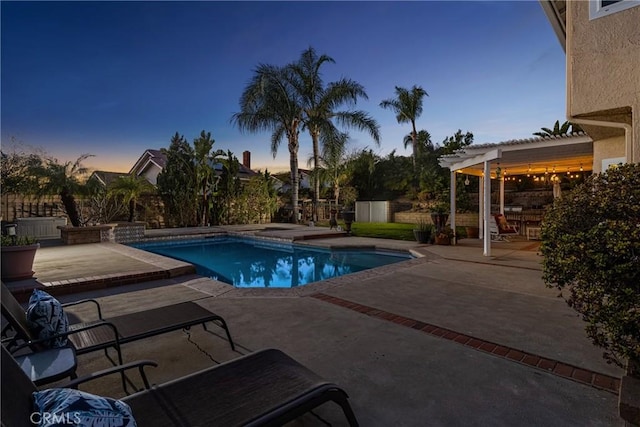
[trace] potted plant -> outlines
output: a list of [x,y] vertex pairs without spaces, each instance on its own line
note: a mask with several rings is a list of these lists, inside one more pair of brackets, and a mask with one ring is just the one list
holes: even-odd
[[438,202],[431,207],[430,211],[431,211],[430,215],[433,223],[436,229],[436,233],[439,233],[445,226],[449,217],[449,205],[444,202]]
[[452,229],[448,226],[443,226],[436,234],[435,239],[435,243],[439,245],[450,245],[451,241],[455,234],[454,233]]
[[[33,263],[36,252],[40,245],[34,237],[26,236],[17,236],[13,234],[1,236],[1,277],[3,281],[12,281],[28,279],[34,276]],[[12,232],[15,233],[15,227]]]
[[430,243],[431,238],[433,231],[433,225],[427,222],[423,219],[420,219],[416,224],[415,228],[413,230],[414,236],[417,242],[422,243]]

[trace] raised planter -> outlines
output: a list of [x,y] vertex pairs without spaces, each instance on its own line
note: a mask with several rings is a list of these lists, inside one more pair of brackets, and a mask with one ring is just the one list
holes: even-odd
[[620,416],[628,426],[640,426],[640,362],[637,361],[633,362],[629,361],[627,366],[625,375],[621,378],[618,407]]
[[68,245],[94,243],[99,243],[112,240],[110,237],[112,229],[112,225],[98,225],[94,226],[79,227],[67,226],[57,226],[61,233],[61,238],[64,243]]
[[39,242],[34,244],[19,246],[1,246],[1,277],[3,281],[10,281],[23,280],[32,278],[34,273],[33,268],[33,264],[36,252],[40,246]]

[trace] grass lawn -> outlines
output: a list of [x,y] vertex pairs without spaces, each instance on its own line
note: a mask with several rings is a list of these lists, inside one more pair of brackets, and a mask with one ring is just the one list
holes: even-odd
[[[400,240],[415,241],[413,230],[415,228],[415,224],[400,223],[368,223],[354,222],[352,225],[352,235],[359,237],[366,237],[390,239]],[[319,226],[329,226],[328,222],[323,221],[315,224]],[[338,221],[339,225],[344,228],[344,221]]]

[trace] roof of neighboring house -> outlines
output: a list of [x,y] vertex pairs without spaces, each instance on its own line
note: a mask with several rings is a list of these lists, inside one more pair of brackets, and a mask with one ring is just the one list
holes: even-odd
[[120,177],[129,175],[126,173],[119,172],[101,171],[95,171],[90,175],[89,179],[93,178],[99,181],[103,186],[107,187],[114,181]]
[[143,171],[147,169],[150,164],[156,165],[161,171],[166,165],[167,158],[160,150],[152,149],[147,149],[130,170],[130,173],[134,173],[139,174]]
[[[151,149],[147,149],[134,165],[131,169],[130,173],[134,173],[139,174],[148,169],[150,165],[154,165],[161,170],[166,166],[167,161],[167,157],[161,150]],[[240,163],[239,168],[238,177],[241,179],[247,179],[258,174],[254,171]],[[223,166],[222,163],[215,163],[213,166],[217,174],[221,174]]]

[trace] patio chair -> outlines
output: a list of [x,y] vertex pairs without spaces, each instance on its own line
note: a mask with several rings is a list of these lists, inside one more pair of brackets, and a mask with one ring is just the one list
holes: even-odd
[[[144,370],[144,366],[157,366],[153,361],[139,361],[97,372],[70,382],[66,387],[72,387],[103,376],[131,369],[138,369],[144,383],[145,389],[120,399],[130,406],[137,425],[141,427],[184,426],[279,426],[291,421],[325,403],[332,401],[340,406],[350,426],[359,426],[346,392],[336,385],[326,381],[281,351],[273,349],[265,349],[159,385],[150,386]],[[34,411],[32,394],[37,389],[6,349],[2,348],[2,393],[1,416],[2,425],[14,427],[30,426]]]
[[494,214],[495,223],[490,223],[490,229],[491,239],[494,240],[509,241],[509,236],[514,235],[518,235],[519,231],[517,226],[508,222],[506,218],[503,214]]
[[[207,323],[212,322],[223,328],[233,351],[235,347],[226,323],[222,317],[193,302],[185,302],[103,319],[101,307],[96,300],[88,299],[61,305],[67,307],[89,303],[95,305],[97,320],[70,325],[68,332],[40,340],[33,336],[28,326],[25,311],[4,283],[1,283],[1,304],[2,314],[9,324],[2,330],[3,342],[11,352],[28,346],[33,351],[41,350],[43,342],[59,336],[67,336],[78,355],[102,349],[108,358],[108,348],[116,349],[119,364],[123,363],[120,346],[123,344],[181,329],[188,329],[192,326],[200,324],[207,330]],[[11,329],[15,335],[8,336]]]

